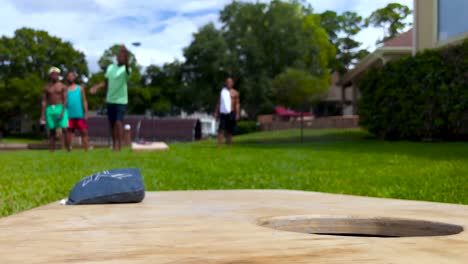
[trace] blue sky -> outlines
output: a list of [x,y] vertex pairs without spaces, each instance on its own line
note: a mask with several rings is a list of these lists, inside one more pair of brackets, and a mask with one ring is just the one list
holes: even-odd
[[[0,0],[0,16],[3,20],[0,24],[0,34],[11,36],[15,29],[25,26],[48,31],[52,34],[72,42],[76,48],[84,51],[90,64],[91,70],[97,70],[96,62],[106,48],[116,43],[120,43],[129,45],[133,42],[142,42],[141,47],[131,49],[136,55],[139,63],[145,66],[152,64],[161,64],[178,59],[183,59],[182,49],[190,43],[193,33],[200,27],[209,22],[218,22],[218,12],[231,0],[103,0]],[[382,7],[391,2],[398,2],[413,7],[413,0],[308,0],[317,13],[327,10],[333,10],[337,12],[354,11],[363,16],[367,16],[376,9]],[[358,36],[360,41],[364,43],[362,48],[375,49],[374,42],[383,35],[382,30],[370,28],[365,30]]]

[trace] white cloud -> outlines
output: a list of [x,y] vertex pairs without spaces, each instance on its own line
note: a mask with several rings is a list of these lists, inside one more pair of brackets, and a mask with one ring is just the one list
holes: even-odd
[[202,11],[206,10],[210,10],[222,8],[227,1],[223,1],[203,0],[196,0],[192,1],[185,1],[185,3],[181,5],[180,11],[189,13]]
[[[125,0],[79,0],[69,1],[37,0],[0,0],[2,23],[0,23],[0,34],[11,36],[16,29],[24,26],[46,30],[52,34],[72,42],[75,47],[85,52],[90,63],[92,70],[97,70],[96,62],[106,48],[116,43],[130,44],[137,41],[142,43],[141,47],[132,49],[140,63],[145,66],[153,63],[160,64],[177,59],[183,59],[182,49],[190,43],[193,33],[204,24],[217,21],[219,10],[231,0],[141,0],[137,1]],[[405,4],[412,8],[412,0],[309,0],[316,12],[322,12],[326,10],[333,10],[340,12],[348,10],[357,12],[366,17],[374,10],[384,6],[390,2],[397,2]],[[381,31],[374,29],[366,29],[359,36],[365,47],[373,48],[376,40],[382,35]]]

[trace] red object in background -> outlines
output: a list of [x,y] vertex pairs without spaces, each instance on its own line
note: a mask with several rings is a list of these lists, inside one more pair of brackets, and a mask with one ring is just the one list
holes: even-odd
[[[281,117],[300,117],[301,115],[301,113],[296,112],[292,110],[290,110],[280,106],[276,107],[275,108],[276,115],[277,115]],[[313,114],[309,112],[304,112],[303,115],[306,116],[313,116]]]

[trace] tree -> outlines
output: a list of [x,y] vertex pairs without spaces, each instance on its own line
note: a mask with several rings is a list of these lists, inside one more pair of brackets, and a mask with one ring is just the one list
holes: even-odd
[[184,95],[192,99],[185,102],[183,109],[190,112],[198,110],[212,111],[216,100],[217,94],[220,90],[223,84],[225,79],[232,69],[228,68],[227,64],[228,55],[227,46],[221,31],[215,28],[214,24],[210,23],[202,27],[198,32],[193,35],[193,41],[188,47],[184,49],[184,55],[186,60],[183,66],[183,81],[189,84],[186,88]]
[[310,47],[303,56],[304,66],[303,68],[309,71],[313,76],[322,78],[325,80],[329,80],[330,67],[330,63],[335,57],[337,52],[336,48],[327,38],[327,31],[320,26],[321,16],[316,14],[311,14],[304,17],[303,26],[306,37],[306,46],[308,41],[309,42],[308,46]]
[[355,36],[361,31],[365,24],[363,18],[356,13],[347,11],[342,14],[342,18],[340,22],[340,26],[344,35],[343,37],[338,40],[337,44],[340,51],[337,58],[340,62],[340,68],[337,69],[339,73],[343,74],[349,70],[353,66],[357,64],[368,52],[364,50],[358,48],[363,44],[360,42],[355,40]]
[[260,3],[254,3],[234,2],[226,6],[221,12],[220,18],[222,23],[222,29],[227,49],[229,68],[234,75],[240,77],[238,85],[242,98],[243,105],[250,117],[254,117],[265,109],[270,113],[274,104],[274,99],[272,93],[272,80],[278,75],[285,71],[288,67],[292,67],[305,70],[317,77],[322,76],[328,69],[329,56],[334,57],[334,49],[327,40],[326,32],[320,26],[318,17],[312,13],[312,9],[302,6],[299,1],[290,1],[286,2],[275,0],[268,4]]
[[152,112],[158,115],[165,115],[171,113],[176,113],[186,104],[190,104],[190,98],[186,96],[182,82],[182,63],[175,61],[174,62],[165,64],[161,67],[155,65],[151,65],[146,68],[142,78],[145,92],[144,95],[143,100],[147,100],[147,104],[149,105]]
[[272,80],[278,75],[282,73],[289,67],[305,70],[317,78],[326,78],[330,57],[335,57],[335,48],[328,42],[326,32],[320,25],[319,16],[313,13],[311,8],[305,7],[298,1],[284,1],[274,0],[269,3],[251,3],[234,1],[223,9],[220,14],[221,28],[216,28],[212,23],[201,28],[194,36],[194,41],[183,51],[186,61],[183,66],[182,84],[180,88],[191,98],[190,110],[200,110],[211,111],[217,99],[220,89],[228,75],[233,76],[236,82],[236,88],[240,91],[242,104],[242,108],[247,111],[250,118],[254,118],[259,113],[266,112],[271,113],[274,105],[274,97],[272,93]]
[[74,49],[71,43],[64,41],[57,37],[51,36],[45,31],[22,28],[15,31],[13,37],[0,37],[0,129],[5,122],[11,117],[20,114],[32,116],[34,118],[38,117],[40,110],[40,98],[43,86],[47,80],[47,71],[52,66],[58,67],[64,72],[69,71],[73,71],[77,72],[79,77],[83,77],[88,75],[88,69],[85,55],[81,52]]
[[329,88],[330,76],[329,74],[326,75],[327,79],[323,78],[319,78],[310,74],[309,72],[300,69],[288,68],[287,70],[276,77],[273,81],[273,92],[276,102],[280,103],[288,107],[290,107],[296,110],[303,111],[303,107],[305,103],[312,103],[315,99]]
[[356,40],[356,35],[366,26],[363,18],[354,12],[345,12],[340,15],[333,11],[326,11],[320,15],[321,17],[321,26],[327,31],[329,40],[336,48],[336,57],[331,59],[330,66],[332,70],[341,74],[345,73],[353,66],[359,62],[358,61],[370,53],[364,49],[359,49],[362,43]]
[[402,33],[402,32],[407,26],[412,24],[409,22],[405,22],[405,20],[412,12],[409,7],[396,3],[390,3],[385,7],[377,10],[372,13],[369,18],[366,19],[366,25],[370,25],[384,29],[384,38],[377,41],[377,45],[378,44],[382,43],[389,39],[393,38]]
[[319,96],[323,94],[330,86],[330,75],[328,74],[324,75],[328,78],[320,78],[312,75],[308,72],[304,70],[290,68],[276,77],[273,82],[273,93],[277,101],[278,102],[284,105],[300,111],[301,113],[301,142],[303,138],[303,113],[306,105],[312,103],[320,98]]
[[321,25],[327,32],[330,42],[336,45],[341,29],[342,21],[343,17],[339,15],[334,11],[327,10],[321,14],[320,15],[321,21]]
[[[89,109],[93,109],[98,111],[100,114],[104,110],[105,102],[105,95],[106,91],[102,89],[98,91],[96,95],[87,97],[88,105]],[[91,87],[100,83],[104,81],[105,79],[104,74],[105,73],[101,71],[99,72],[93,73],[89,79],[87,84],[90,88]]]
[[253,117],[263,108],[269,109],[273,108],[270,96],[272,72],[279,67],[274,64],[279,60],[278,52],[280,43],[286,38],[283,37],[277,40],[277,45],[273,46],[271,33],[268,30],[275,27],[272,22],[274,14],[268,14],[269,8],[268,4],[258,3],[254,4],[250,3],[232,2],[221,11],[220,18],[223,24],[222,28],[224,37],[228,46],[228,53],[231,72],[236,77],[236,84],[241,96],[242,107],[247,110],[248,115]]
[[42,89],[47,82],[36,74],[30,74],[25,77],[14,77],[10,79],[8,87],[0,86],[0,115],[2,116],[0,121],[6,122],[9,118],[19,114],[28,115],[33,118],[38,120],[40,113],[40,100],[42,93]]
[[88,73],[87,62],[83,53],[74,49],[71,43],[64,41],[59,38],[50,35],[45,31],[29,29],[28,27],[16,30],[12,38],[4,37],[0,38],[0,67],[4,81],[16,77],[24,77],[32,73],[37,74],[41,79],[46,79],[48,69],[52,66],[58,67],[63,71],[75,71],[80,75],[85,77]]

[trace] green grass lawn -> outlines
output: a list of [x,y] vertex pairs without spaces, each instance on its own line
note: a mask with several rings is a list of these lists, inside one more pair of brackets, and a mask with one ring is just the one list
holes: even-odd
[[0,141],[0,144],[31,144],[40,143],[44,141],[37,139],[21,138],[17,138],[11,137],[13,138],[8,137],[10,138],[5,138]]
[[299,131],[289,131],[253,134],[236,138],[237,145],[230,149],[218,149],[213,141],[205,141],[196,143],[172,144],[170,151],[163,153],[133,153],[128,150],[118,153],[113,153],[106,149],[96,150],[89,153],[78,151],[71,153],[38,151],[0,152],[0,215],[4,216],[64,198],[77,181],[83,177],[98,171],[124,167],[136,167],[141,169],[148,190],[260,189],[288,189],[350,194],[468,204],[468,143],[433,143],[385,142],[374,139],[363,131],[309,130],[306,134],[306,144],[298,144]]

